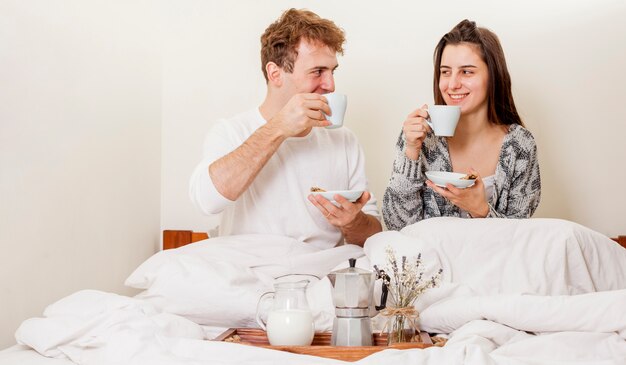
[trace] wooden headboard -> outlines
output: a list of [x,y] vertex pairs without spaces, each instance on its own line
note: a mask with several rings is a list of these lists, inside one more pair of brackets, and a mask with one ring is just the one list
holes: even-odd
[[[208,238],[208,234],[203,232],[195,232],[188,230],[163,230],[163,249],[170,249],[179,247]],[[622,247],[626,248],[626,236],[621,235],[612,239],[622,246]]]
[[195,242],[206,239],[208,238],[208,234],[203,232],[195,232],[188,230],[163,230],[163,249],[169,249],[176,248]]

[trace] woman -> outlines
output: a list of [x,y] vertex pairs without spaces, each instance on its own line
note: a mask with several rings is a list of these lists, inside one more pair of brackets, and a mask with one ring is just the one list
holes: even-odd
[[[445,216],[477,218],[488,217],[529,218],[539,205],[541,185],[536,147],[532,134],[525,128],[515,106],[511,91],[511,83],[502,48],[496,35],[486,28],[476,27],[475,22],[463,20],[441,39],[435,50],[434,86],[435,104],[457,105],[461,107],[461,115],[453,137],[436,137],[427,123],[428,113],[426,104],[408,115],[397,143],[397,156],[394,162],[392,175],[383,200],[383,216],[388,229],[398,230],[408,225],[427,218]],[[473,186],[461,190],[449,184],[444,189],[426,179],[425,172],[430,170],[469,173],[478,176]]]

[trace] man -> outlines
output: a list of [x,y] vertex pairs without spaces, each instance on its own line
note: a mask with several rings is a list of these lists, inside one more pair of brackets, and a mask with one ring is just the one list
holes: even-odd
[[343,54],[344,33],[334,23],[306,10],[290,9],[266,29],[261,38],[261,55],[263,71],[267,84],[266,98],[259,108],[216,123],[205,139],[204,158],[195,169],[190,182],[190,195],[193,202],[206,214],[222,213],[219,235],[262,233],[286,235],[322,248],[332,248],[344,239],[346,243],[362,245],[367,238],[382,229],[375,199],[367,191],[353,204],[337,194],[334,198],[338,206],[320,196],[313,196],[308,192],[314,185],[329,190],[367,190],[363,153],[353,133],[345,128],[331,130],[322,128],[331,124],[324,116],[332,113],[323,94],[335,91],[333,74],[338,65],[336,53]]

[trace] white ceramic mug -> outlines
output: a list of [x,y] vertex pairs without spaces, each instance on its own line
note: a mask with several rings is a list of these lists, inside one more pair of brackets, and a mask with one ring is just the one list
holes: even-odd
[[328,102],[328,104],[331,110],[331,115],[326,115],[326,118],[333,124],[325,128],[331,129],[338,128],[342,126],[347,105],[347,96],[343,94],[335,93],[330,93],[328,94],[324,94]]
[[455,129],[461,114],[461,106],[439,105],[433,105],[428,108],[429,117],[427,121],[436,136],[450,137],[454,135]]

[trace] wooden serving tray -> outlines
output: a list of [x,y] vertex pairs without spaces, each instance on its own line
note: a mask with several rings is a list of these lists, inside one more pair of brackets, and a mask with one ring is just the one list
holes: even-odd
[[387,346],[387,335],[374,333],[374,346],[343,347],[335,346],[330,346],[331,336],[331,332],[315,333],[311,346],[274,346],[270,345],[267,337],[265,331],[255,328],[231,328],[218,336],[212,341],[221,341],[238,343],[299,354],[311,355],[347,361],[356,361],[374,353],[387,349],[405,349],[426,348],[434,345],[428,333],[422,332],[420,334],[421,342],[400,343]]

